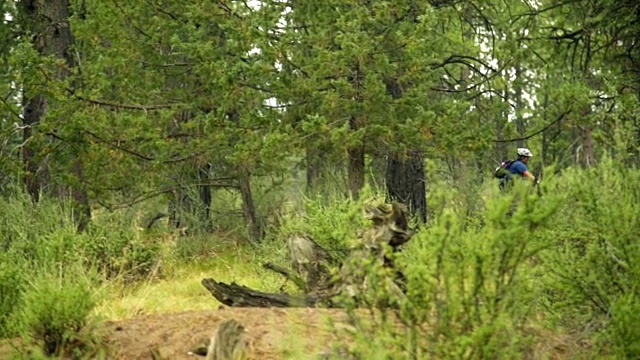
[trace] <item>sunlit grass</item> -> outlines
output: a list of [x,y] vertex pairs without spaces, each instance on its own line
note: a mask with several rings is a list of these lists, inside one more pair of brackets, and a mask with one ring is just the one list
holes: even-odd
[[283,277],[262,268],[262,260],[257,256],[255,251],[239,248],[224,247],[211,252],[207,257],[190,260],[178,259],[169,254],[163,265],[160,277],[150,279],[133,284],[124,284],[119,281],[109,281],[101,289],[101,296],[103,300],[95,310],[95,315],[106,320],[119,320],[144,315],[197,310],[208,310],[217,308],[220,304],[201,284],[201,279],[210,278],[228,283],[235,282],[253,288],[273,292],[277,292],[284,282]]

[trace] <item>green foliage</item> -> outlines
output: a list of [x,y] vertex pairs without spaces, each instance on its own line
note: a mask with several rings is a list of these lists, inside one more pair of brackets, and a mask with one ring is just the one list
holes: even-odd
[[61,355],[72,349],[78,352],[78,347],[82,345],[83,339],[79,333],[89,324],[91,313],[96,303],[90,282],[79,272],[70,272],[60,275],[46,275],[38,276],[30,282],[24,294],[23,304],[20,314],[20,319],[23,323],[24,329],[31,339],[37,343],[42,344],[45,354],[50,355]]
[[[394,275],[371,263],[360,261],[356,266],[367,275],[370,286],[364,288],[364,303],[382,310],[367,318],[353,311],[352,315],[356,328],[350,334],[358,339],[350,351],[368,358],[515,358],[526,356],[554,356],[547,350],[541,350],[537,344],[548,341],[543,335],[547,329],[552,332],[583,332],[590,343],[601,345],[599,350],[590,349],[588,354],[629,358],[637,357],[638,333],[633,325],[637,322],[638,302],[637,244],[639,172],[604,157],[595,168],[573,169],[545,178],[542,198],[527,181],[517,182],[511,192],[499,193],[493,181],[479,187],[471,203],[482,202],[473,216],[468,215],[469,193],[452,189],[447,183],[437,182],[431,188],[431,220],[429,226],[419,231],[396,259],[409,282],[405,301],[384,286]],[[395,302],[400,303],[400,312],[388,312],[385,308]],[[352,204],[342,210],[348,212],[357,206]]]
[[637,235],[640,231],[639,208],[640,192],[637,185],[640,181],[640,171],[618,163],[609,157],[605,157],[598,165],[586,170],[572,169],[564,174],[558,184],[557,192],[563,194],[564,200],[558,216],[548,232],[548,236],[555,239],[553,251],[547,252],[543,258],[549,271],[546,277],[550,288],[549,305],[563,322],[571,328],[582,328],[586,322],[596,324],[595,329],[606,329],[608,322],[615,329],[612,341],[621,340],[634,333],[624,333],[625,324],[621,317],[621,312],[631,316],[627,311],[636,305],[627,299],[638,296],[640,269],[640,248],[637,243]]
[[18,329],[14,321],[14,317],[22,302],[22,297],[25,284],[25,275],[22,271],[22,268],[15,262],[10,253],[0,253],[0,338],[5,338],[16,334]]
[[356,236],[356,230],[364,228],[367,224],[363,216],[363,204],[380,196],[373,194],[371,187],[366,187],[363,191],[359,201],[347,200],[336,197],[329,198],[320,196],[313,198],[306,198],[298,209],[293,209],[284,215],[279,228],[273,236],[280,239],[284,239],[290,234],[298,232],[309,235],[319,244],[331,253],[338,260],[343,259],[349,248],[353,247]]
[[159,238],[147,237],[135,228],[130,219],[122,215],[116,216],[106,216],[93,226],[85,236],[83,254],[86,264],[95,268],[108,279],[119,277],[127,281],[143,279],[150,275],[156,268],[161,257],[162,249]]
[[3,213],[0,229],[0,242],[2,249],[0,256],[0,338],[10,338],[23,333],[44,345],[46,354],[84,346],[79,343],[88,341],[93,343],[94,339],[76,337],[78,332],[85,325],[89,315],[96,303],[95,289],[101,279],[114,279],[135,280],[149,277],[157,266],[160,259],[161,249],[158,241],[144,239],[136,229],[130,217],[119,215],[105,216],[95,222],[89,231],[81,234],[77,233],[72,219],[70,207],[46,197],[34,205],[27,196],[19,193],[7,198],[0,198]]
[[625,359],[638,358],[640,355],[640,330],[637,325],[640,320],[640,303],[636,295],[629,295],[625,294],[615,300],[611,307],[611,317],[608,322],[604,340],[604,345],[611,345],[614,354],[620,358],[627,358]]

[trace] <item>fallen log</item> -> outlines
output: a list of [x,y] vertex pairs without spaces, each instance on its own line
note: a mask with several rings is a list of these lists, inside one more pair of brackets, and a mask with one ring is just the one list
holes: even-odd
[[339,266],[340,270],[337,279],[332,277],[329,267],[333,262],[331,256],[310,238],[303,235],[291,235],[287,241],[292,259],[292,271],[277,265],[267,263],[262,266],[268,269],[274,271],[293,281],[305,294],[293,295],[282,293],[269,293],[256,290],[235,283],[227,284],[208,278],[202,280],[202,284],[222,304],[233,307],[341,307],[336,297],[342,294],[356,299],[366,286],[367,272],[362,268],[363,258],[372,257],[385,268],[395,270],[395,277],[388,287],[395,298],[402,298],[406,289],[404,285],[404,276],[394,265],[389,252],[398,252],[400,246],[409,241],[414,232],[408,229],[406,207],[397,203],[365,207],[365,216],[373,222],[372,227],[359,235],[362,241],[360,247],[353,250],[347,261]]
[[215,281],[214,279],[207,278],[202,280],[202,285],[219,301],[223,304],[232,307],[314,307],[318,306],[327,307],[333,307],[328,298],[318,295],[309,294],[303,295],[293,295],[262,292],[235,283],[227,284]]

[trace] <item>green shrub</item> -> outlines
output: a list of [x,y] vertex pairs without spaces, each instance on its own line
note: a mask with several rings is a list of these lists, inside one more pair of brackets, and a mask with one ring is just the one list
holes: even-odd
[[335,199],[330,200],[319,197],[312,199],[306,199],[303,204],[303,209],[299,211],[292,211],[284,216],[281,226],[273,236],[283,241],[289,234],[299,232],[310,235],[315,241],[327,250],[337,259],[343,259],[356,239],[357,229],[361,229],[368,225],[363,216],[363,204],[381,197],[372,193],[371,188],[367,187],[362,191],[359,201]]
[[22,302],[22,296],[24,284],[24,273],[21,266],[14,261],[9,253],[0,253],[0,338],[15,336],[18,330],[14,320],[15,315],[19,308]]
[[[366,304],[384,310],[376,316],[365,320],[354,314],[351,319],[356,326],[357,340],[353,351],[363,358],[520,358],[531,349],[533,340],[526,330],[533,324],[537,301],[545,290],[535,285],[540,272],[533,265],[533,258],[549,246],[549,239],[544,236],[544,231],[558,209],[560,198],[556,196],[539,197],[531,186],[522,182],[512,193],[499,195],[492,186],[481,189],[483,196],[474,195],[474,209],[487,209],[473,214],[474,220],[469,222],[469,202],[459,198],[460,192],[450,190],[446,184],[432,184],[431,222],[420,229],[397,257],[397,262],[407,278],[408,288],[405,301],[400,300],[400,311],[388,316],[384,309],[398,298],[386,284],[392,275],[386,270],[365,261],[353,264],[367,275],[368,283],[360,297]],[[361,210],[360,204],[348,203],[336,208],[343,214],[335,217],[343,221],[318,227],[316,231],[327,233],[336,232],[335,228],[344,229],[344,237],[355,238],[346,234],[348,228],[352,234],[356,223],[360,227],[369,226],[362,220],[354,221]],[[327,218],[316,219],[309,216],[309,224],[327,224]],[[316,212],[315,216],[326,217],[327,212]],[[511,216],[507,215],[512,209],[516,210]]]
[[77,347],[82,346],[83,340],[79,333],[90,321],[89,316],[96,303],[90,283],[78,272],[62,275],[42,275],[37,277],[30,283],[25,291],[23,305],[21,309],[21,318],[25,330],[28,336],[37,343],[41,344],[45,353],[49,355],[66,353],[72,350],[77,351]]
[[619,298],[612,304],[611,313],[611,318],[608,323],[605,341],[610,342],[613,347],[613,351],[619,358],[634,359],[640,358],[640,328],[638,325],[640,322],[640,302],[637,297],[628,295]]
[[640,171],[619,164],[609,157],[604,157],[597,165],[588,169],[568,169],[560,177],[556,191],[564,197],[557,217],[547,230],[548,237],[554,239],[554,247],[541,258],[541,265],[545,269],[544,284],[548,288],[546,304],[557,323],[571,331],[586,331],[594,337],[598,331],[618,348],[633,352],[638,350],[634,347],[640,340],[639,334],[630,330],[624,316],[631,316],[638,305],[627,300],[640,295],[640,246],[638,239],[640,228]]

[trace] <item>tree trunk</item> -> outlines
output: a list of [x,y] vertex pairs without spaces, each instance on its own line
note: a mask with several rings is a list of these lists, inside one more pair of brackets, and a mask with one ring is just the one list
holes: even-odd
[[[19,4],[23,17],[23,23],[26,28],[34,33],[33,44],[38,53],[45,56],[52,56],[64,60],[66,66],[59,68],[56,76],[58,81],[64,80],[70,76],[72,68],[76,67],[76,61],[71,49],[74,41],[69,21],[71,9],[69,0],[22,0]],[[23,150],[23,159],[25,171],[25,184],[28,192],[36,202],[39,198],[43,183],[38,173],[43,167],[36,159],[35,150],[38,144],[33,144],[33,134],[46,110],[46,100],[43,94],[32,93],[26,88],[26,103],[23,110],[25,116],[24,121],[25,128],[23,138],[25,144],[32,143]],[[74,206],[74,216],[79,231],[84,231],[90,220],[91,214],[88,194],[84,182],[83,165],[79,151],[71,151],[70,170],[76,179],[74,184],[70,185],[70,191]],[[83,141],[79,141],[80,146],[84,146]],[[75,144],[66,144],[71,147]],[[77,134],[79,138],[83,137]]]
[[514,95],[516,104],[516,126],[519,140],[517,142],[517,146],[521,148],[525,146],[525,141],[521,139],[525,136],[526,130],[525,124],[523,116],[524,107],[524,103],[522,97],[523,89],[522,89],[524,82],[522,78],[522,71],[521,66],[517,65],[515,69],[515,73],[516,79],[514,82],[515,91]]
[[[205,158],[197,157],[192,161],[186,164],[182,169],[178,168],[169,186],[175,189],[170,194],[168,207],[169,221],[169,227],[176,229],[189,229],[189,232],[210,232],[213,228],[211,217],[212,194],[211,173],[211,165]],[[170,132],[180,133],[183,125],[191,121],[194,115],[192,111],[184,110],[177,113],[170,125]],[[183,145],[187,146],[188,140],[182,138]],[[175,80],[171,86],[179,86]]]
[[422,155],[418,152],[413,152],[406,156],[393,152],[388,159],[386,182],[387,186],[387,196],[390,201],[397,201],[407,205],[410,209],[410,213],[424,223],[427,221],[427,207],[424,164]]
[[314,136],[306,146],[306,194],[311,197],[317,194],[321,186],[322,175],[327,163],[325,150],[319,143],[320,140]]
[[595,160],[594,147],[591,127],[587,125],[588,126],[580,127],[582,143],[582,155],[580,164],[584,167],[589,167],[595,164]]
[[[353,199],[358,200],[360,191],[364,186],[365,182],[365,151],[363,139],[358,139],[355,144],[349,147],[348,152],[348,185],[350,193]],[[351,79],[350,78],[354,91],[354,100],[358,105],[362,102],[361,89],[364,80],[362,71],[361,71],[359,62],[356,62]],[[364,118],[359,114],[350,116],[349,121],[349,128],[352,133],[358,133],[365,125]],[[356,106],[357,111],[361,110]]]
[[[348,164],[348,184],[351,195],[356,201],[359,197],[360,191],[364,186],[365,182],[365,155],[364,142],[360,139],[357,144],[349,148],[348,155],[349,159]],[[362,126],[362,121],[356,117],[351,117],[350,122],[349,120],[350,129],[354,132],[358,131]]]
[[199,182],[198,186],[200,203],[198,207],[199,222],[201,223],[204,228],[205,232],[211,232],[213,229],[213,223],[211,217],[212,193],[212,187],[210,183],[211,179],[211,163],[207,163],[202,165],[198,166],[198,174]]
[[[409,153],[400,153],[396,150],[392,150],[388,158],[386,173],[386,180],[387,196],[390,201],[397,201],[405,204],[409,207],[410,213],[426,224],[427,218],[426,180],[423,157],[421,151],[409,151]],[[386,85],[387,91],[395,101],[403,96],[403,91],[401,87],[395,79],[388,79]],[[399,143],[403,139],[398,139]]]
[[31,140],[34,128],[39,123],[40,119],[44,114],[46,105],[46,101],[43,95],[39,94],[31,97],[25,92],[23,95],[23,145],[22,151],[24,171],[24,176],[23,180],[26,190],[34,202],[38,202],[40,198],[40,193],[43,186],[42,179],[42,171],[45,171],[46,167],[42,167],[39,161],[36,157],[37,146]]
[[209,344],[205,360],[234,360],[246,358],[246,351],[247,341],[244,336],[245,328],[234,320],[232,319],[223,322],[218,328],[216,332],[212,337]]
[[257,242],[263,239],[263,230],[261,222],[257,215],[257,213],[253,199],[250,182],[250,173],[246,168],[240,167],[238,169],[238,184],[242,199],[242,203],[243,213],[245,220],[249,237],[252,242]]

